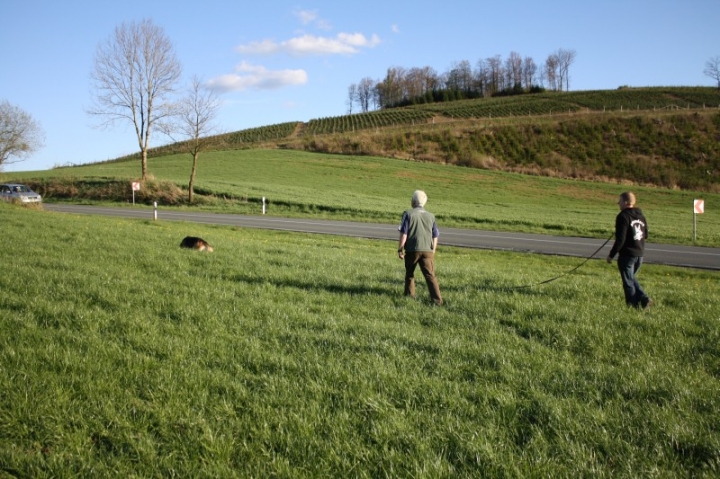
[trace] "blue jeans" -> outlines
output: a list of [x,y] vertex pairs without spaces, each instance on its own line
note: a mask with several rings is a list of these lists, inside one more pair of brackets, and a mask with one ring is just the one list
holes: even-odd
[[626,304],[635,307],[645,307],[649,299],[647,295],[643,290],[637,279],[637,275],[641,267],[643,259],[642,257],[624,256],[618,256],[618,268],[621,276]]

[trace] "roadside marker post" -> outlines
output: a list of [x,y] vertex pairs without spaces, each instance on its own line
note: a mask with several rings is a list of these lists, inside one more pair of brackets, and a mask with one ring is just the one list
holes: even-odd
[[154,202],[154,220],[157,220],[157,202]]
[[704,199],[696,199],[694,200],[693,223],[693,242],[697,241],[696,240],[696,232],[697,228],[696,223],[696,219],[698,214],[704,214]]
[[266,199],[263,195],[262,200],[262,214],[264,215],[266,211]]

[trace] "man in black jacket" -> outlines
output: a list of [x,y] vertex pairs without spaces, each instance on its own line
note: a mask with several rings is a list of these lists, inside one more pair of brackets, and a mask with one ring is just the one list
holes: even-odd
[[611,264],[615,255],[619,253],[618,260],[618,267],[622,280],[626,303],[629,306],[646,308],[652,305],[652,301],[644,291],[637,280],[637,275],[642,264],[644,253],[644,247],[648,234],[647,222],[641,210],[635,206],[636,200],[635,195],[630,192],[624,192],[619,197],[618,205],[621,211],[616,217],[615,234],[615,242],[607,258],[607,262]]

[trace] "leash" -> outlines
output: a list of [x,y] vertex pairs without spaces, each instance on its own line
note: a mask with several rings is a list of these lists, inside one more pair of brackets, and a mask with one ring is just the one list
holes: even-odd
[[585,264],[597,254],[601,250],[605,247],[614,236],[614,232],[599,248],[582,262],[570,270],[550,279],[541,282],[523,286],[519,287],[511,288],[512,289],[522,289],[529,288],[534,286],[538,286],[550,283],[554,281],[567,275],[571,274],[577,270]]

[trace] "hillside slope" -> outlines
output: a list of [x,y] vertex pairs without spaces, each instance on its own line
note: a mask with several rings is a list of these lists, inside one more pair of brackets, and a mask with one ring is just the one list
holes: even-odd
[[[234,132],[218,137],[217,149],[280,148],[338,154],[369,155],[550,176],[720,192],[720,91],[713,88],[625,88],[609,91],[558,92],[418,105],[401,108],[312,120],[306,123],[292,122]],[[180,144],[173,144],[152,150],[155,157],[182,151]]]

